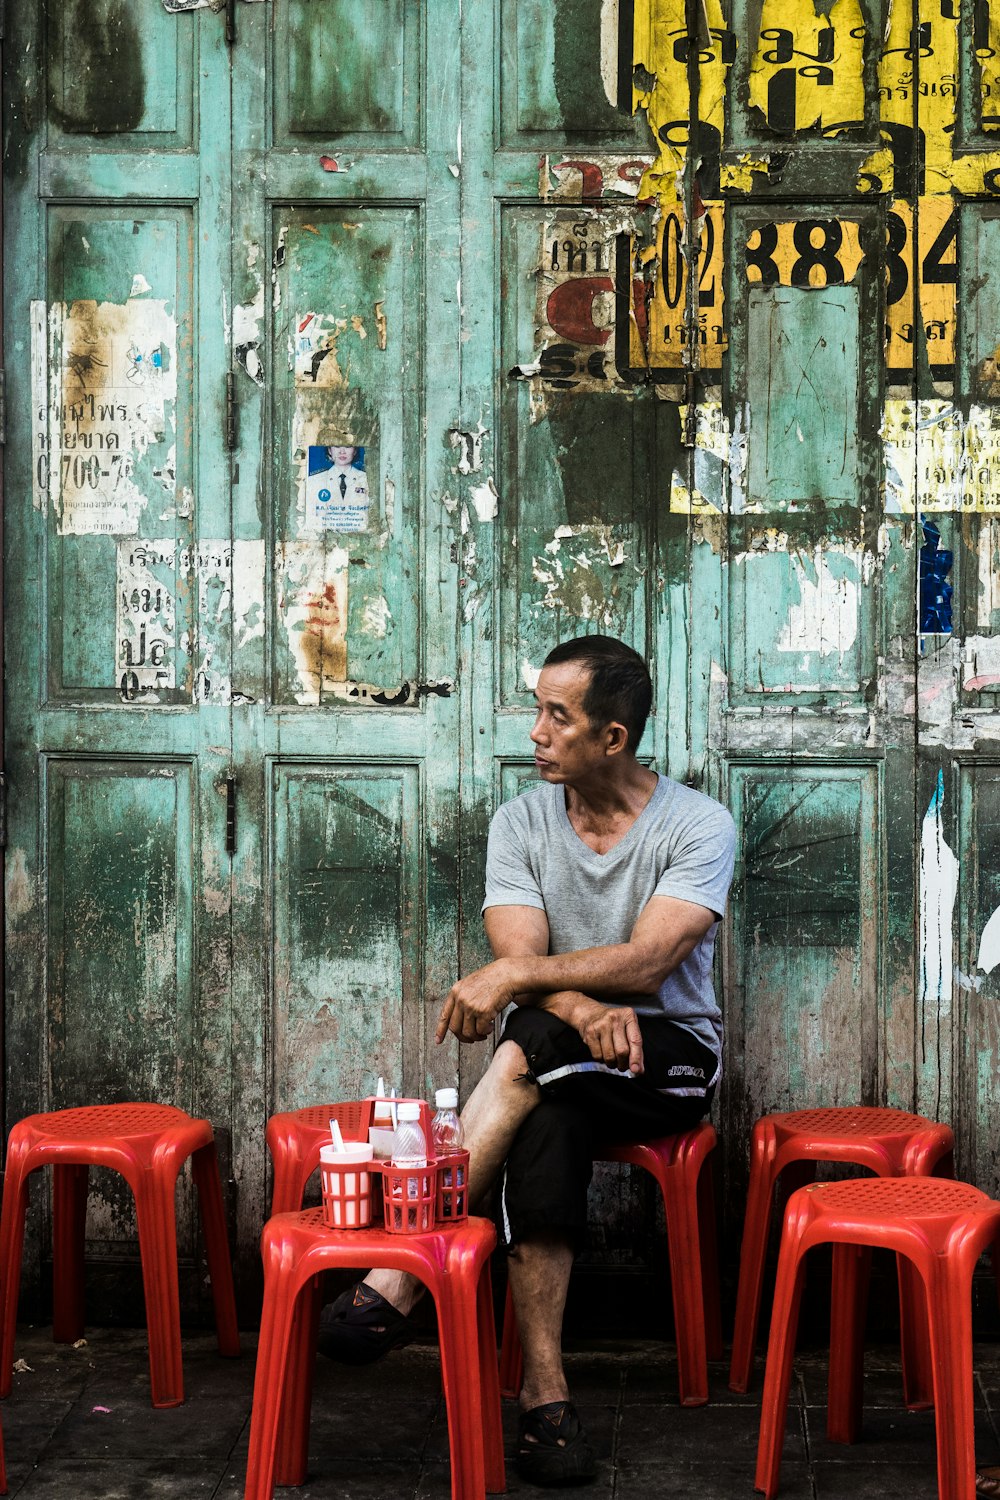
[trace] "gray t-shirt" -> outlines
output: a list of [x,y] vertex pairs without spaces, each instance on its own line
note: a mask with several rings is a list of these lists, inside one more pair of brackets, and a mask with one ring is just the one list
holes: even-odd
[[[671,896],[701,905],[722,917],[733,872],[736,832],[732,817],[720,803],[661,775],[651,798],[625,836],[604,855],[594,852],[575,832],[567,814],[563,786],[543,782],[502,805],[493,818],[488,835],[485,907],[520,905],[545,910],[549,927],[549,953],[556,954],[628,942],[636,922],[651,896]],[[691,953],[664,981],[656,995],[618,996],[612,1003],[631,1004],[638,1014],[666,1016],[688,1029],[721,1057],[722,1017],[714,995],[712,964],[718,919]]]

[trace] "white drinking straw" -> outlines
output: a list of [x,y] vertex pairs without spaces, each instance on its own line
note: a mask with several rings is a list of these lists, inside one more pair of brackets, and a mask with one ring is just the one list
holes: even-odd
[[397,1111],[395,1101],[397,1092],[394,1085],[391,1090],[390,1115],[394,1132],[397,1127]]
[[338,1152],[344,1152],[345,1146],[338,1120],[332,1117],[329,1122],[332,1142],[334,1149]]

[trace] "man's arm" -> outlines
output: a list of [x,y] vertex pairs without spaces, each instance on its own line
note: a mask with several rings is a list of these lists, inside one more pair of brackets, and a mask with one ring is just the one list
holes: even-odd
[[492,963],[456,982],[445,1001],[436,1030],[440,1042],[449,1030],[466,1042],[486,1037],[495,1016],[511,1002],[540,1005],[578,1030],[595,1057],[617,1067],[641,1071],[641,1043],[631,1007],[605,1005],[595,997],[655,993],[665,978],[687,957],[716,920],[716,914],[697,904],[670,897],[652,897],[637,920],[629,942],[556,955],[547,955],[548,925],[544,911],[526,907],[490,907],[485,914],[486,929],[496,958]]

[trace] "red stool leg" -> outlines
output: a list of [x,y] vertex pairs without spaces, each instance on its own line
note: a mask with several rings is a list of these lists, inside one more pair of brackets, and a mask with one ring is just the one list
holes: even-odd
[[16,1141],[16,1126],[9,1143],[0,1214],[0,1327],[0,1397],[8,1396],[11,1390],[24,1230],[28,1196],[28,1174],[23,1169],[24,1151]]
[[871,1255],[870,1248],[848,1244],[835,1244],[833,1248],[833,1266],[828,1393],[827,1436],[831,1442],[850,1444],[856,1442],[860,1428],[863,1398],[863,1354]]
[[711,1155],[702,1164],[698,1179],[698,1209],[704,1307],[706,1351],[709,1360],[721,1360],[724,1350],[722,1329],[718,1253],[718,1237]]
[[277,1485],[301,1485],[305,1481],[308,1465],[308,1446],[318,1335],[318,1323],[322,1300],[322,1276],[312,1276],[303,1286],[295,1303],[286,1359],[286,1377],[277,1436],[274,1473]]
[[244,1500],[273,1500],[279,1422],[288,1373],[288,1359],[297,1294],[293,1267],[282,1265],[282,1243],[268,1245],[264,1242],[265,1286],[255,1376]]
[[[516,1398],[520,1392],[523,1381],[523,1354],[510,1287],[508,1283],[505,1300],[499,1368],[499,1379],[502,1396]],[[998,1284],[1000,1284],[1000,1272],[998,1272]]]
[[699,1217],[699,1197],[697,1180],[680,1164],[665,1170],[661,1180],[665,1204],[679,1375],[681,1406],[698,1406],[708,1402],[707,1356]]
[[198,1194],[206,1256],[211,1284],[219,1350],[225,1356],[239,1356],[240,1348],[231,1260],[215,1143],[213,1142],[193,1152],[192,1171]]
[[927,1270],[931,1358],[933,1373],[938,1465],[938,1491],[943,1500],[975,1500],[974,1401],[973,1397],[971,1287],[973,1263],[963,1268],[961,1255],[951,1258],[937,1257]]
[[485,1494],[485,1452],[482,1392],[479,1379],[480,1363],[477,1328],[478,1306],[476,1271],[472,1257],[452,1254],[433,1290],[438,1304],[438,1325],[442,1381],[448,1417],[452,1500],[472,1500]]
[[904,1255],[897,1255],[897,1264],[899,1288],[901,1356],[904,1404],[911,1410],[924,1410],[934,1405],[933,1376],[926,1295],[920,1278],[912,1263]]
[[787,1231],[780,1250],[762,1397],[760,1430],[754,1486],[771,1500],[777,1494],[781,1455],[785,1433],[788,1398],[805,1267],[797,1233]]
[[746,1393],[750,1381],[763,1281],[764,1266],[774,1184],[774,1134],[757,1124],[752,1133],[749,1185],[742,1241],[729,1380],[729,1388],[737,1392]]
[[157,1408],[181,1405],[184,1398],[181,1350],[175,1207],[176,1162],[154,1164],[153,1171],[142,1173],[134,1186],[147,1319],[152,1405]]
[[89,1171],[86,1165],[53,1165],[53,1340],[62,1343],[73,1343],[84,1334],[84,1250]]
[[506,1485],[495,1330],[489,1260],[485,1259],[480,1276],[477,1291],[477,1336],[479,1359],[479,1385],[481,1391],[486,1492],[490,1494],[505,1493]]

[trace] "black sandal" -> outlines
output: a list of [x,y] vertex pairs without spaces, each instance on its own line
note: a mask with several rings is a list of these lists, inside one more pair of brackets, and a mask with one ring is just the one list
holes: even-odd
[[550,1402],[519,1414],[517,1468],[522,1478],[538,1486],[565,1486],[586,1483],[597,1475],[597,1463],[574,1405],[569,1400]]
[[377,1362],[393,1349],[410,1343],[416,1334],[411,1319],[401,1313],[362,1280],[321,1311],[318,1351],[326,1357],[349,1365],[360,1366]]

